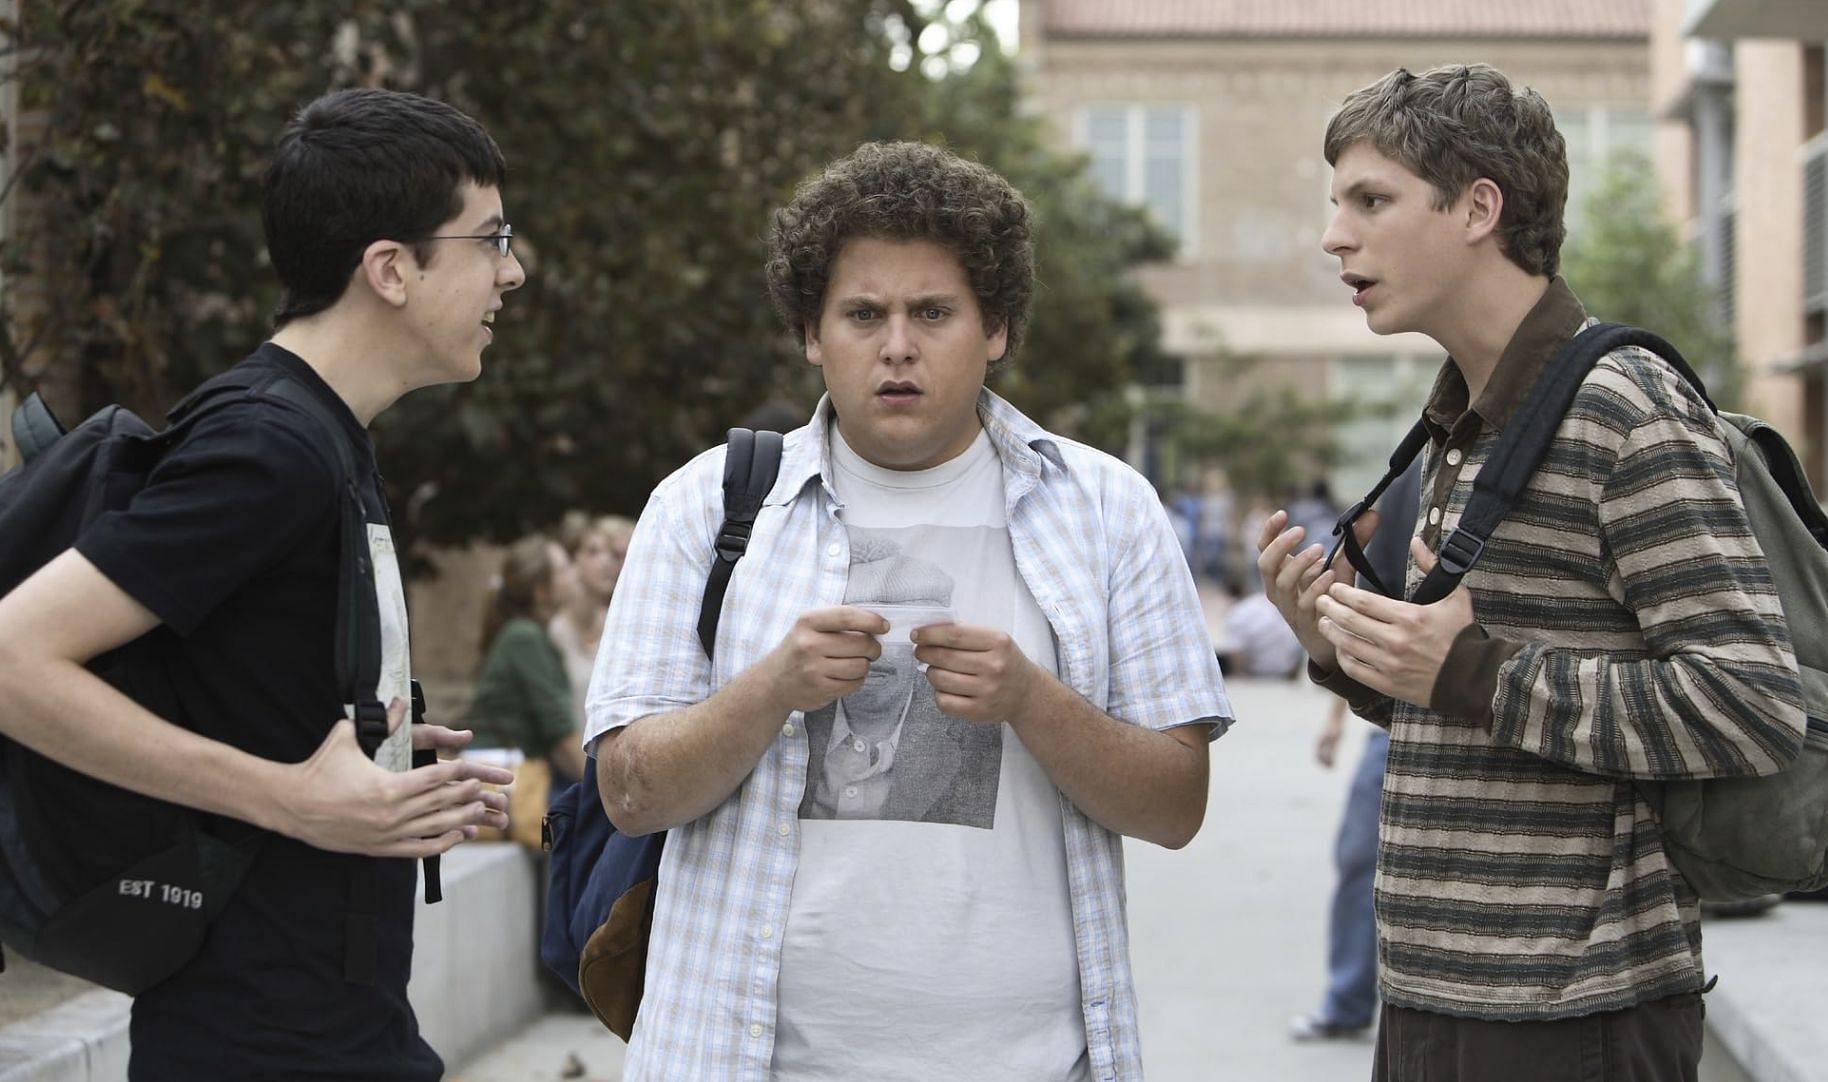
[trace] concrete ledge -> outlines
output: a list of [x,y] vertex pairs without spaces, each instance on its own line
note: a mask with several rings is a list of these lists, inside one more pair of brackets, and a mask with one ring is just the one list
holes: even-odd
[[31,1018],[0,1030],[0,1082],[125,1082],[129,1051],[128,1031],[130,998],[119,993],[98,989],[57,1005]]
[[1706,996],[1708,1033],[1726,1047],[1754,1082],[1828,1082],[1828,902],[1786,902],[1759,916],[1740,919],[1717,919],[1706,922],[1703,933],[1703,957],[1710,973],[1719,977],[1719,984]]
[[[415,920],[415,965],[409,992],[424,1036],[452,1069],[524,1028],[542,1013],[536,938],[540,886],[535,855],[510,842],[464,845],[442,858],[443,903],[428,907],[420,899]],[[0,1082],[126,1082],[130,997],[99,988],[0,1030]]]
[[424,1037],[452,1069],[532,1023],[543,1011],[537,936],[541,898],[540,862],[532,852],[510,841],[464,844],[442,858],[443,903],[427,907],[421,896],[416,913],[414,971],[408,990]]

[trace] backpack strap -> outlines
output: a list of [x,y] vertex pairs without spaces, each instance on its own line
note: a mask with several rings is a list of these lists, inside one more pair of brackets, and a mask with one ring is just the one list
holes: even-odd
[[783,441],[780,432],[729,429],[723,483],[725,517],[715,543],[715,558],[705,587],[697,633],[708,658],[714,656],[715,641],[725,594],[735,565],[745,553],[756,516],[776,480],[782,456]]
[[1428,605],[1447,596],[1482,556],[1486,542],[1511,510],[1548,449],[1561,422],[1588,373],[1601,358],[1622,347],[1635,346],[1655,354],[1682,375],[1713,410],[1703,383],[1671,344],[1649,331],[1616,323],[1598,323],[1575,335],[1562,347],[1496,443],[1474,482],[1469,502],[1454,530],[1441,544],[1437,566],[1423,579],[1411,601]]
[[1418,420],[1391,455],[1387,472],[1368,494],[1345,512],[1336,523],[1333,534],[1339,538],[1322,567],[1329,570],[1343,550],[1350,564],[1371,588],[1388,597],[1401,597],[1403,584],[1400,580],[1391,585],[1384,582],[1373,560],[1366,554],[1353,529],[1353,525],[1365,511],[1374,507],[1387,489],[1407,472],[1429,439],[1429,433],[1424,421]]
[[29,462],[67,432],[38,393],[34,391],[15,409],[12,421],[12,431],[22,462]]
[[358,744],[371,759],[388,736],[386,708],[378,699],[382,646],[375,575],[367,534],[367,510],[353,452],[341,426],[315,394],[295,380],[283,376],[252,392],[279,399],[311,416],[325,429],[342,473],[342,500],[339,585],[335,659],[339,689],[352,709]]
[[281,379],[267,387],[265,393],[304,409],[333,433],[330,441],[343,472],[339,556],[340,561],[335,654],[338,685],[346,703],[351,705],[357,740],[364,754],[372,759],[387,736],[387,707],[378,700],[382,646],[376,582],[367,532],[367,510],[351,449],[339,423],[307,388],[290,379]]
[[[1474,482],[1469,501],[1453,531],[1441,543],[1436,567],[1423,578],[1410,602],[1428,605],[1448,596],[1481,557],[1487,540],[1509,513],[1547,451],[1562,420],[1588,373],[1601,358],[1622,347],[1635,346],[1654,354],[1683,377],[1713,412],[1718,412],[1703,382],[1674,346],[1654,333],[1624,324],[1600,322],[1577,333],[1558,351],[1494,446]],[[1344,514],[1334,532],[1342,537],[1326,564],[1330,567],[1340,549],[1373,587],[1388,597],[1401,597],[1400,582],[1394,590],[1377,577],[1350,526],[1405,469],[1429,439],[1423,423],[1419,420],[1391,457],[1389,471],[1368,496]]]

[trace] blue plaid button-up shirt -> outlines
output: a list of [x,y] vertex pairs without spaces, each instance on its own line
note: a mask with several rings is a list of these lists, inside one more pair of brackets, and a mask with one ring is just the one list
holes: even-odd
[[[1101,452],[1048,433],[986,389],[978,410],[1004,470],[1008,525],[1018,571],[1056,637],[1060,679],[1094,705],[1122,722],[1157,730],[1205,722],[1216,738],[1231,722],[1231,712],[1187,564],[1154,491],[1135,471]],[[722,512],[722,447],[702,454],[656,487],[636,529],[609,613],[587,702],[588,740],[645,716],[673,712],[701,702],[776,646],[804,610],[842,604],[850,552],[826,450],[832,410],[826,400],[808,426],[787,435],[780,473],[729,584],[712,663],[697,640],[696,623]],[[780,954],[798,860],[799,807],[807,780],[808,747],[800,713],[793,713],[745,782],[713,812],[670,832],[661,869],[643,1002],[627,1061],[628,1082],[767,1080],[772,1059]],[[1088,1054],[1096,1079],[1142,1078],[1135,995],[1128,955],[1121,839],[1061,799]]]

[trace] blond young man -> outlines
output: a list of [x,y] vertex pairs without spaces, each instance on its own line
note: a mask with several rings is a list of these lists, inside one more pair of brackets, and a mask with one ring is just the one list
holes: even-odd
[[[1582,386],[1543,464],[1461,588],[1424,607],[1354,588],[1345,569],[1323,571],[1320,547],[1274,514],[1258,539],[1267,591],[1312,655],[1311,675],[1390,732],[1376,892],[1383,1007],[1374,1079],[1693,1080],[1701,1050],[1703,972],[1696,895],[1664,855],[1658,823],[1634,781],[1775,772],[1793,757],[1804,733],[1796,667],[1778,603],[1734,486],[1730,452],[1710,411],[1675,372],[1642,350],[1621,349],[1600,360]],[[1564,147],[1546,101],[1485,65],[1393,73],[1350,96],[1325,133],[1337,212],[1322,241],[1375,333],[1426,333],[1450,353],[1424,410],[1430,432],[1409,584],[1432,567],[1494,442],[1559,347],[1590,321],[1557,270],[1568,178]]]

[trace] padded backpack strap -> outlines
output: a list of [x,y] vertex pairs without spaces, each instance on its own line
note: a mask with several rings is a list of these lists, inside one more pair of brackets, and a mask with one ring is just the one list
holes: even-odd
[[1339,539],[1322,567],[1330,570],[1342,551],[1353,569],[1365,580],[1365,584],[1387,597],[1401,598],[1403,585],[1402,581],[1386,584],[1358,540],[1353,528],[1357,520],[1365,511],[1374,507],[1387,489],[1407,471],[1430,438],[1424,421],[1418,420],[1390,456],[1387,473],[1368,493],[1341,516],[1333,531]]
[[33,392],[17,407],[12,417],[12,431],[22,462],[29,462],[64,434],[65,430],[38,392]]
[[1653,353],[1684,377],[1710,408],[1714,408],[1700,379],[1671,344],[1649,331],[1616,323],[1598,323],[1576,334],[1561,349],[1537,381],[1524,403],[1503,431],[1475,479],[1471,496],[1455,528],[1441,543],[1436,567],[1425,576],[1410,601],[1427,605],[1445,598],[1479,560],[1492,534],[1510,512],[1547,451],[1578,390],[1595,363],[1616,349],[1634,345]]
[[355,457],[341,424],[309,389],[288,377],[281,377],[254,391],[285,402],[313,417],[323,428],[341,470],[342,499],[339,586],[335,656],[338,685],[346,703],[352,705],[357,738],[363,752],[372,759],[387,736],[386,706],[378,700],[382,646],[375,573],[369,548],[366,505],[363,501]]
[[697,631],[708,658],[713,656],[723,601],[734,566],[746,551],[753,523],[779,472],[783,443],[781,433],[738,428],[729,430],[723,482],[724,519],[715,543],[715,558],[707,580]]

